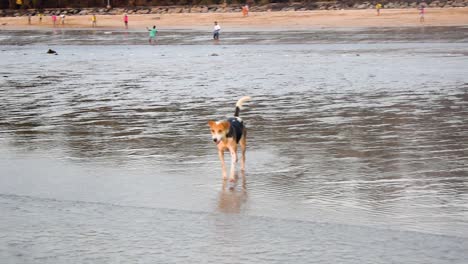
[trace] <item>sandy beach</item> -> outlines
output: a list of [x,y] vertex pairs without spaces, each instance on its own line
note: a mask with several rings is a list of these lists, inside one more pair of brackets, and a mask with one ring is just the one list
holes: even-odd
[[[407,27],[424,25],[429,26],[461,26],[468,25],[468,8],[427,8],[424,24],[420,23],[417,9],[394,9],[382,10],[381,16],[376,16],[375,10],[370,9],[364,10],[335,10],[292,12],[266,12],[250,13],[249,17],[244,17],[239,13],[205,13],[169,14],[129,15],[129,30],[140,30],[145,27],[155,25],[161,29],[205,29],[212,26],[213,21],[219,21],[224,31],[247,30],[262,30],[275,29],[279,30],[298,29],[302,30],[307,29],[342,27]],[[17,29],[48,28],[52,27],[51,17],[44,17],[42,23],[39,23],[39,17],[32,17],[32,22],[29,26],[27,17],[0,17],[0,29]],[[103,29],[109,28],[114,29],[123,28],[123,19],[121,15],[97,15],[97,27]],[[61,28],[91,28],[91,16],[67,16],[65,25],[57,25]]]

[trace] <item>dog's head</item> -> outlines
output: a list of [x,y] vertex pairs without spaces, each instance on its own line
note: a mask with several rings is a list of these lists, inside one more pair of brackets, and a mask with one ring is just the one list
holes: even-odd
[[217,144],[221,143],[220,142],[225,140],[229,131],[230,125],[231,124],[227,121],[209,121],[208,124],[210,127],[213,141]]

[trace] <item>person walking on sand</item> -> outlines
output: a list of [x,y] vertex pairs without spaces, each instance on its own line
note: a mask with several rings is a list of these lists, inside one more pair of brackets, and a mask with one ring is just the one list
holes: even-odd
[[149,43],[150,45],[154,43],[155,45],[156,43],[156,36],[157,30],[155,24],[152,29],[146,28],[149,32]]
[[42,20],[43,14],[41,13],[38,14],[39,18],[39,23],[42,24]]
[[125,28],[128,29],[128,16],[126,12],[124,15],[124,20]]
[[249,8],[247,4],[246,5],[242,7],[242,12],[244,17],[248,16],[249,10]]
[[222,5],[223,11],[224,12],[226,12],[227,4],[227,0],[224,0]]
[[97,18],[95,14],[93,14],[91,19],[92,21],[92,26],[93,28],[97,26]]
[[28,24],[31,25],[31,13],[28,13]]
[[425,6],[421,4],[419,8],[419,12],[420,20],[421,23],[425,21],[424,14],[425,16]]
[[217,21],[214,22],[213,38],[215,40],[219,40],[219,36],[221,28]]
[[375,7],[377,12],[377,16],[380,16],[380,9],[382,8],[382,4],[381,3],[377,3]]
[[64,25],[65,23],[65,14],[61,14],[60,18],[61,16],[61,24]]
[[53,13],[52,18],[53,26],[56,27],[57,16],[54,14]]

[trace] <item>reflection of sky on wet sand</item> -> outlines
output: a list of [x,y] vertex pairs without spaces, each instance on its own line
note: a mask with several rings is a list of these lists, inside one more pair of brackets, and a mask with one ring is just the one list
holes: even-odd
[[245,176],[245,172],[239,171],[236,175],[234,183],[223,179],[221,191],[219,192],[218,207],[218,211],[225,213],[240,213],[246,210],[242,207],[247,204],[246,203],[248,199],[247,180]]
[[[0,207],[10,216],[0,219],[0,226],[12,231],[0,238],[0,242],[10,243],[9,238],[26,240],[35,235],[52,237],[58,244],[75,239],[77,249],[89,242],[103,253],[103,241],[113,236],[119,249],[129,250],[130,241],[141,248],[128,254],[133,257],[144,251],[152,256],[160,251],[150,246],[158,236],[163,249],[187,241],[199,241],[184,249],[192,259],[204,262],[200,248],[222,242],[232,246],[232,252],[216,246],[212,257],[244,250],[246,259],[255,260],[255,248],[274,260],[292,263],[314,257],[314,251],[300,251],[309,247],[323,252],[323,245],[328,245],[329,258],[341,263],[363,263],[351,261],[357,253],[341,254],[345,249],[378,259],[374,263],[389,263],[375,256],[380,251],[379,238],[408,262],[427,259],[431,263],[443,263],[443,252],[451,249],[454,264],[466,259],[467,209],[468,90],[466,74],[468,47],[461,41],[457,43],[410,43],[279,45],[99,46],[53,45],[59,56],[45,55],[48,46],[0,46]],[[241,113],[249,130],[246,174],[235,183],[223,183],[216,151],[210,140],[207,120],[231,116],[236,100],[245,94],[254,98]],[[30,246],[46,257],[50,242],[32,241]],[[77,230],[66,225],[80,226],[95,239],[69,237],[64,233],[77,234]],[[17,250],[28,260],[28,248],[13,246],[2,255],[7,258]],[[425,256],[416,256],[410,252],[436,247],[435,242],[441,251],[424,251]],[[297,255],[286,255],[288,244],[298,247]],[[366,253],[359,249],[363,243],[374,250]],[[312,236],[320,238],[316,241],[303,242]],[[64,253],[63,262],[74,258]],[[257,241],[270,241],[267,248]],[[67,253],[67,246],[58,250]]]

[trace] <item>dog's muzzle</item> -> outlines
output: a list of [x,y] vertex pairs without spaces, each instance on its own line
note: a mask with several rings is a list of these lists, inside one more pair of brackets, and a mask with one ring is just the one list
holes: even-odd
[[217,138],[215,138],[214,137],[213,142],[217,145],[222,141],[217,139]]

